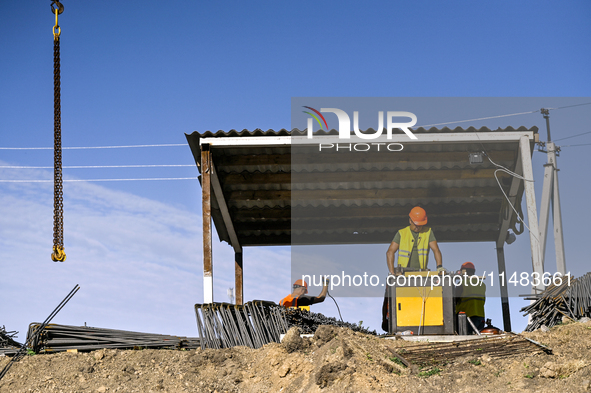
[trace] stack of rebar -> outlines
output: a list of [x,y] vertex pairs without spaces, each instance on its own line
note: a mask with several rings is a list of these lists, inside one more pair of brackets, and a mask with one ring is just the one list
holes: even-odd
[[13,355],[23,346],[15,340],[14,339],[18,333],[17,331],[6,331],[5,326],[1,326],[0,329],[0,354],[9,355]]
[[460,342],[423,344],[410,345],[398,350],[394,355],[407,363],[419,366],[429,366],[445,364],[461,357],[480,357],[486,354],[493,358],[501,358],[526,353],[530,354],[538,352],[552,353],[551,349],[539,343],[516,334],[511,333],[507,334],[490,336],[478,339]]
[[200,338],[201,348],[227,348],[237,346],[247,346],[251,348],[259,348],[268,343],[280,341],[280,335],[286,333],[288,328],[285,318],[285,309],[272,302],[255,300],[241,305],[237,305],[226,303],[195,304],[195,309],[198,329]]
[[247,346],[251,348],[258,348],[270,342],[279,342],[281,334],[285,334],[290,327],[295,326],[299,327],[302,333],[314,333],[320,325],[329,325],[348,328],[365,333],[376,335],[375,331],[371,332],[359,325],[338,321],[334,318],[327,317],[322,314],[291,308],[285,308],[269,301],[254,300],[243,305],[224,303],[196,304],[195,309],[198,329],[201,342],[201,348],[227,348],[235,346]]
[[[199,346],[199,338],[183,337],[118,330],[89,327],[83,327],[53,324],[49,324],[41,330],[39,334],[30,341],[29,348],[36,353],[50,353],[71,350],[88,351],[105,348],[110,349],[194,349]],[[40,327],[38,323],[29,324],[28,337]]]
[[573,320],[577,320],[583,317],[591,317],[591,272],[579,278],[569,280],[565,277],[562,277],[562,285],[551,285],[542,293],[535,295],[528,295],[525,300],[533,300],[533,303],[521,309],[525,314],[531,316],[531,320],[525,330],[529,332],[533,331],[544,325],[549,328],[561,323],[563,317],[567,317]]

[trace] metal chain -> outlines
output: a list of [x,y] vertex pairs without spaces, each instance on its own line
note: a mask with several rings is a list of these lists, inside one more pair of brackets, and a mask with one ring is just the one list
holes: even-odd
[[63,10],[63,5],[54,0],[51,5],[52,11],[55,15],[55,25],[53,29],[54,41],[54,219],[53,252],[51,257],[54,262],[64,262],[66,259],[63,242],[63,193],[62,170],[61,124],[61,99],[60,62],[60,36],[61,30],[58,24],[58,16]]

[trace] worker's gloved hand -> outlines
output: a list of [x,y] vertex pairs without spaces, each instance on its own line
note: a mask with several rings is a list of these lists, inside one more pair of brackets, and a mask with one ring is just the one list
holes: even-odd
[[437,272],[439,273],[443,273],[441,272],[445,273],[447,272],[445,268],[442,266],[441,266],[437,268]]

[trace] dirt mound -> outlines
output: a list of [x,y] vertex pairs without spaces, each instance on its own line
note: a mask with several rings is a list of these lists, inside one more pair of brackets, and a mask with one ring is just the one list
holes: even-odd
[[[591,391],[591,323],[567,323],[553,328],[547,332],[537,331],[523,335],[551,347],[554,355],[540,353],[493,359],[487,355],[462,358],[451,363],[420,369],[416,366],[406,367],[392,354],[413,345],[401,340],[387,340],[341,328],[321,326],[312,338],[300,338],[297,329],[290,330],[282,344],[269,344],[259,349],[240,347],[217,350],[212,349],[183,351],[165,350],[103,350],[86,353],[64,353],[28,356],[15,364],[0,383],[0,392],[198,392],[363,392],[372,391],[395,392],[487,392],[500,391],[539,392],[576,392]],[[0,358],[0,367],[4,367],[9,361],[8,357]]]

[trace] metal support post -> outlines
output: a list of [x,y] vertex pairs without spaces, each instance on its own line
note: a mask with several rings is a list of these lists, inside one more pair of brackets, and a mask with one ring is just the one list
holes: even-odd
[[204,295],[204,303],[213,303],[213,275],[212,242],[211,198],[211,153],[208,144],[201,145],[201,164],[202,186],[202,201],[203,233],[203,263],[204,279],[203,283]]
[[547,237],[547,232],[549,221],[549,217],[550,205],[552,197],[552,193],[554,176],[554,168],[549,154],[547,164],[545,164],[543,185],[542,192],[540,214],[540,221],[539,225],[540,229],[540,246],[542,263],[544,263]]
[[[500,288],[502,310],[503,318],[503,322],[504,330],[507,332],[511,331],[510,309],[509,304],[508,292],[506,279],[502,280]],[[497,252],[498,268],[498,274],[507,277],[506,272],[504,251],[504,247],[502,246],[496,248]]]
[[554,174],[553,210],[554,233],[556,257],[557,271],[565,275],[567,271],[566,266],[564,244],[563,236],[561,212],[558,182],[558,169],[555,169]]
[[235,252],[235,287],[236,305],[242,305],[243,303],[243,252]]
[[[532,271],[538,273],[541,278],[544,272],[544,267],[541,259],[540,244],[539,238],[540,234],[538,223],[537,211],[533,178],[533,171],[531,159],[530,139],[525,135],[520,138],[519,143],[523,170],[524,184],[526,199],[528,222],[530,237],[530,242],[532,257]],[[532,287],[533,293],[541,293],[545,287],[540,278],[538,287]]]
[[558,172],[556,156],[557,148],[551,140],[550,124],[549,119],[549,110],[542,108],[541,112],[546,121],[547,131],[547,141],[546,145],[547,161],[544,172],[544,179],[540,215],[540,245],[542,264],[544,264],[549,218],[550,214],[549,210],[551,204],[553,215],[553,222],[557,272],[566,274],[566,268],[564,246],[560,202],[557,171]]

